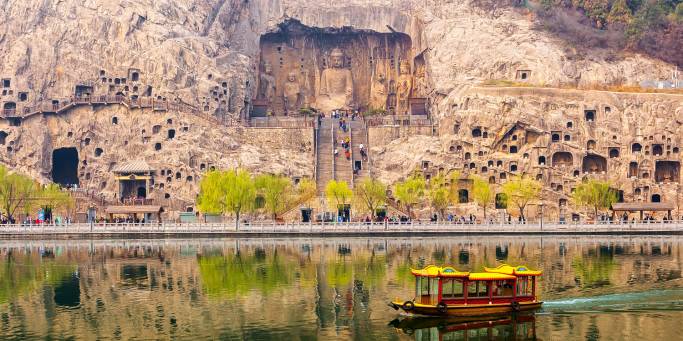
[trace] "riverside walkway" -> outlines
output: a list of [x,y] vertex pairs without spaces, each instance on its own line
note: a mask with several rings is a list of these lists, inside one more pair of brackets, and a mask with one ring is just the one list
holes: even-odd
[[358,236],[425,235],[532,235],[558,234],[569,235],[573,234],[590,235],[604,234],[613,235],[683,234],[683,221],[593,224],[528,223],[524,224],[467,224],[418,222],[397,224],[373,223],[336,223],[315,224],[301,223],[285,224],[263,223],[242,223],[237,230],[233,222],[217,224],[203,223],[181,224],[177,223],[147,224],[122,223],[118,224],[79,224],[57,225],[0,225],[0,238],[46,237],[73,238],[109,237],[124,238],[131,236],[138,237],[191,236],[197,235],[208,236],[299,236],[303,235],[328,236],[360,235]]

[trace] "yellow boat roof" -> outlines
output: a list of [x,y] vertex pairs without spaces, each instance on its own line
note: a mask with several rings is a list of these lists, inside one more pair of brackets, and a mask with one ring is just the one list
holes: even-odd
[[494,273],[510,275],[519,276],[540,276],[542,273],[542,271],[532,270],[525,266],[513,266],[506,264],[502,264],[495,268],[484,268],[485,272],[490,273]]
[[498,273],[494,273],[485,272],[481,273],[470,273],[469,276],[469,280],[475,281],[496,280],[507,280],[516,279],[516,277],[512,275]]
[[422,269],[411,269],[412,274],[416,276],[427,277],[457,277],[466,278],[469,274],[469,272],[462,272],[458,271],[452,267],[439,267],[434,265],[430,265]]

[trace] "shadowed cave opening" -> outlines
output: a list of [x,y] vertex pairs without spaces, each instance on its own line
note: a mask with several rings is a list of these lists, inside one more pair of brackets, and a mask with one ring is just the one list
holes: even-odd
[[63,186],[70,185],[79,185],[78,172],[78,153],[76,148],[71,147],[69,148],[61,148],[53,150],[51,176],[54,182]]

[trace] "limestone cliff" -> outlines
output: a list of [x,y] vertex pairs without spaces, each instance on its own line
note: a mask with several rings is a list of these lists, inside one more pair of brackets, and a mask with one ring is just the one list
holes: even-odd
[[[309,128],[293,134],[290,129],[267,129],[241,127],[252,112],[262,67],[261,38],[291,17],[312,28],[348,27],[369,32],[408,35],[411,56],[420,56],[424,66],[424,94],[429,101],[433,127],[388,134],[387,127],[371,128],[370,139],[373,174],[392,182],[427,163],[434,169],[460,169],[484,174],[497,184],[510,173],[527,172],[543,180],[560,210],[572,185],[586,173],[605,174],[618,183],[629,199],[651,200],[654,193],[676,201],[680,166],[679,117],[683,107],[681,96],[649,94],[631,95],[573,90],[546,90],[534,88],[490,88],[478,86],[486,79],[524,82],[531,86],[588,87],[595,85],[636,85],[643,81],[670,78],[672,65],[643,56],[596,49],[587,55],[535,28],[533,15],[514,9],[484,10],[464,0],[352,0],[343,2],[291,0],[191,0],[65,1],[7,0],[0,9],[0,71],[3,111],[0,161],[47,181],[50,176],[53,149],[74,146],[80,155],[79,180],[88,188],[112,196],[115,189],[110,171],[114,164],[143,158],[158,170],[155,191],[173,194],[190,203],[196,190],[196,179],[208,165],[222,167],[240,164],[259,171],[283,172],[292,176],[314,176],[313,131]],[[85,105],[73,104],[73,96],[92,99]],[[660,168],[661,179],[657,180],[657,162],[674,162]],[[631,154],[635,143],[641,146],[643,154]],[[567,167],[550,167],[555,161]],[[629,166],[637,162],[632,176]]]

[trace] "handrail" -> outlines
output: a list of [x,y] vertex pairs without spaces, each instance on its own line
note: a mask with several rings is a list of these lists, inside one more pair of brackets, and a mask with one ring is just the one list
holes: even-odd
[[[332,179],[336,181],[336,159],[338,156],[333,153],[332,158]],[[334,152],[336,140],[335,137],[335,128],[334,121],[331,128],[331,135],[333,152]]]
[[252,222],[243,222],[237,231],[233,220],[217,223],[105,223],[15,224],[0,225],[0,236],[19,236],[40,235],[49,236],[74,234],[87,235],[168,234],[251,234],[255,235],[268,234],[384,234],[413,234],[417,233],[436,234],[531,234],[650,234],[659,233],[683,234],[683,222],[679,221],[664,222],[659,220],[655,222],[586,224],[536,223],[513,223],[509,224],[497,223],[476,224],[445,222],[436,223],[416,221],[400,223],[388,222],[365,223],[361,222],[300,223]]
[[365,127],[366,145],[366,151],[368,173],[371,178],[372,178],[372,160],[370,154],[370,149],[369,130],[367,125],[365,121],[363,119],[364,129]]
[[348,124],[349,134],[349,140],[350,156],[351,176],[351,184],[348,185],[353,189],[354,188],[355,180],[355,167],[354,163],[355,159],[354,154],[354,146],[352,124],[350,123]]

